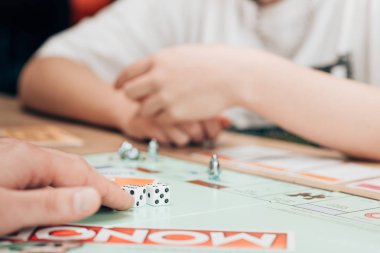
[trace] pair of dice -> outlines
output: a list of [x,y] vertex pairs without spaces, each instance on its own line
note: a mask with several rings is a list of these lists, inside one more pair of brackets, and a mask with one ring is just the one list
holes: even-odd
[[154,206],[160,206],[169,205],[171,201],[170,200],[170,186],[166,184],[158,183],[156,184],[149,184],[145,186],[133,185],[126,185],[122,187],[123,190],[131,195],[134,199],[134,203],[133,207],[141,207],[146,205],[146,204]]

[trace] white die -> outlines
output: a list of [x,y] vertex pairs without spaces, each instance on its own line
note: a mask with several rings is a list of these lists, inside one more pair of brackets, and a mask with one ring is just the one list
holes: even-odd
[[146,201],[147,201],[146,197],[146,193],[147,193],[146,187],[142,186],[134,185],[126,185],[122,187],[123,190],[131,195],[134,199],[134,203],[133,207],[141,207],[146,205]]
[[147,194],[147,203],[148,205],[157,206],[169,205],[171,201],[170,196],[170,186],[166,184],[156,183],[158,184],[149,184],[146,186]]

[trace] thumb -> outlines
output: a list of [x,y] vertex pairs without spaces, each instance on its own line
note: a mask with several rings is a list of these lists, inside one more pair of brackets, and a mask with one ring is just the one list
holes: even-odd
[[[5,226],[0,226],[0,234],[11,232],[20,228],[41,225],[53,225],[67,223],[84,218],[96,212],[101,204],[101,198],[98,192],[94,189],[90,187],[76,187],[72,188],[47,188],[43,189],[22,191],[4,190],[0,191],[0,199],[5,200],[6,205],[1,205],[0,210],[1,217],[0,219]],[[6,197],[1,196],[6,193]]]

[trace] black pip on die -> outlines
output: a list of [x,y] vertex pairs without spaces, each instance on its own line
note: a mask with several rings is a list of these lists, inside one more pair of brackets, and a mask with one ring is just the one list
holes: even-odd
[[147,201],[146,197],[146,193],[147,193],[146,187],[142,186],[134,185],[126,185],[122,187],[123,190],[131,195],[134,199],[134,203],[133,207],[141,207],[146,205],[146,201]]
[[149,184],[146,186],[147,194],[147,204],[149,205],[156,206],[169,205],[171,201],[170,198],[170,189],[169,185],[165,184],[158,183],[156,184]]

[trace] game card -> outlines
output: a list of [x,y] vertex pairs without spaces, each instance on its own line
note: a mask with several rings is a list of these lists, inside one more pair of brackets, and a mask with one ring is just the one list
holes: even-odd
[[336,159],[326,158],[307,156],[290,156],[288,157],[282,157],[274,159],[264,159],[260,161],[255,163],[256,165],[265,167],[276,168],[279,170],[296,172],[309,170],[311,169],[334,165],[341,163],[343,161]]
[[78,137],[73,135],[65,130],[59,127],[51,125],[39,125],[37,126],[28,126],[12,127],[4,128],[0,129],[0,137],[14,138],[26,141],[40,146],[49,147],[58,147],[79,146],[83,145],[83,140]]
[[358,165],[350,163],[343,163],[339,165],[335,165],[318,169],[312,170],[305,172],[299,172],[294,175],[305,178],[309,180],[322,182],[329,184],[337,184],[345,182],[354,181],[369,178],[380,176],[380,169],[378,169],[367,166]]
[[352,184],[346,185],[346,187],[350,188],[354,188],[364,190],[373,192],[378,193],[380,193],[380,178],[376,178],[374,179],[366,180],[357,182]]
[[[253,145],[244,146],[229,148],[219,149],[214,151],[220,159],[224,159],[244,162],[255,161],[261,159],[277,157],[283,157],[290,154],[290,151],[274,148],[264,147]],[[210,155],[209,153],[203,155]]]

